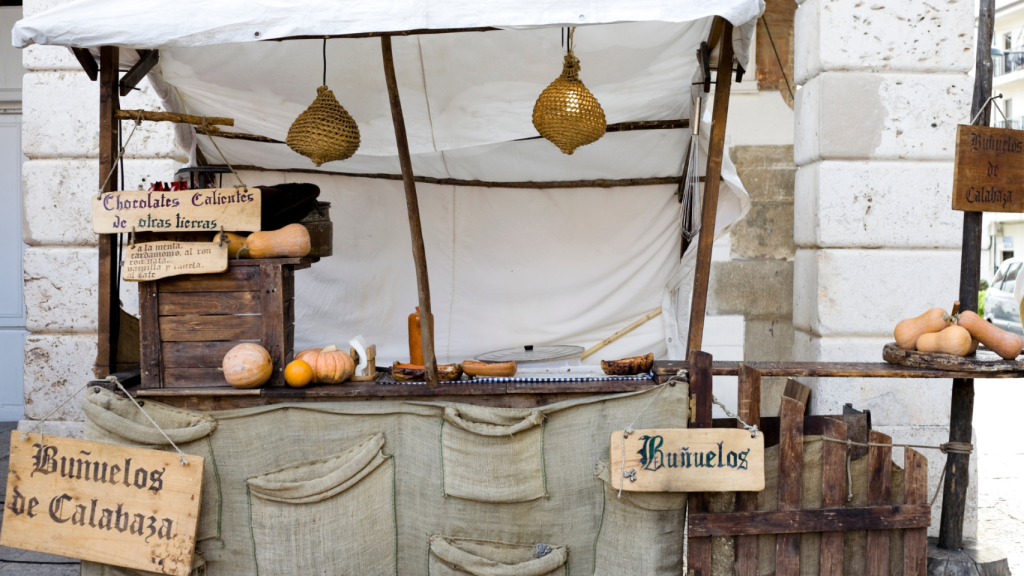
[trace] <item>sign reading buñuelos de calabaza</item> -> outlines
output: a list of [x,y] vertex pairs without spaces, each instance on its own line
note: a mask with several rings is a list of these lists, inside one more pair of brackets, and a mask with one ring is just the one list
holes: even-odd
[[623,453],[623,431],[616,431],[611,434],[610,453],[611,484],[616,489],[643,492],[699,492],[762,491],[765,485],[764,468],[764,434],[758,433],[754,437],[748,430],[712,428],[708,429],[658,429],[633,431],[626,439]]
[[1024,212],[1024,131],[969,125],[958,125],[957,131],[952,208],[959,211]]
[[121,191],[102,194],[92,200],[94,232],[100,234],[153,231],[159,232],[180,231],[197,232],[225,230],[230,231],[259,231],[261,227],[261,191],[256,188],[229,188],[174,191]]
[[176,576],[187,576],[191,569],[199,511],[204,458],[187,455],[187,465],[182,465],[177,453],[151,450],[28,433],[23,441],[22,432],[14,431],[11,438],[8,479],[0,544],[7,546]]

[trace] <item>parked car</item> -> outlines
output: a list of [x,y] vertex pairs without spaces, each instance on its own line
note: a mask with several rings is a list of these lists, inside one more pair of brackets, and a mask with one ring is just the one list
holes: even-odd
[[1014,290],[1019,274],[1024,263],[1024,259],[1012,258],[1004,261],[998,269],[985,295],[984,318],[1000,328],[1020,335],[1024,335],[1019,312],[1019,303],[1014,296]]

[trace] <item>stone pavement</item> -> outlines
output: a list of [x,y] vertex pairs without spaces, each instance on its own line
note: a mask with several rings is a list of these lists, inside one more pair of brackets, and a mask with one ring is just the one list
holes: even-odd
[[[974,422],[980,450],[979,471],[979,541],[998,548],[1008,555],[1011,574],[1024,576],[1024,441],[1024,425],[1018,415],[1024,402],[1024,380],[1003,380],[990,379],[977,381]],[[0,576],[75,576],[79,574],[79,563],[71,559],[0,546]],[[8,433],[15,428],[16,423],[0,423],[0,457],[5,459],[8,451]],[[6,461],[0,461],[0,486],[6,487],[7,471]]]
[[997,548],[1007,555],[1011,574],[1024,576],[1024,441],[1024,426],[1020,408],[1024,403],[1024,380],[1008,380],[986,379],[976,380],[975,389],[974,426],[980,450],[979,469],[979,518],[978,541]]

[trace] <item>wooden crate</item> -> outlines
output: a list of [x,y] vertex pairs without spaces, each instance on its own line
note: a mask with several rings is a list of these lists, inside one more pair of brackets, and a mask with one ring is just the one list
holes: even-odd
[[220,369],[224,355],[234,346],[245,341],[260,343],[270,354],[276,368],[267,386],[284,386],[283,368],[294,357],[294,271],[311,266],[312,259],[285,258],[275,259],[231,260],[227,271],[219,274],[184,275],[139,284],[141,347],[141,388],[228,387]]

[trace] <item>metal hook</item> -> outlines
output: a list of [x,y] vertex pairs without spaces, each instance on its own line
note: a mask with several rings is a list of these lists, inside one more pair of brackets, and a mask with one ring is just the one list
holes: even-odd
[[220,227],[219,243],[219,247],[223,247],[224,246],[227,239],[226,235],[224,232],[223,226]]
[[135,246],[135,226],[132,226],[132,227],[129,238],[129,246],[132,248],[136,247]]

